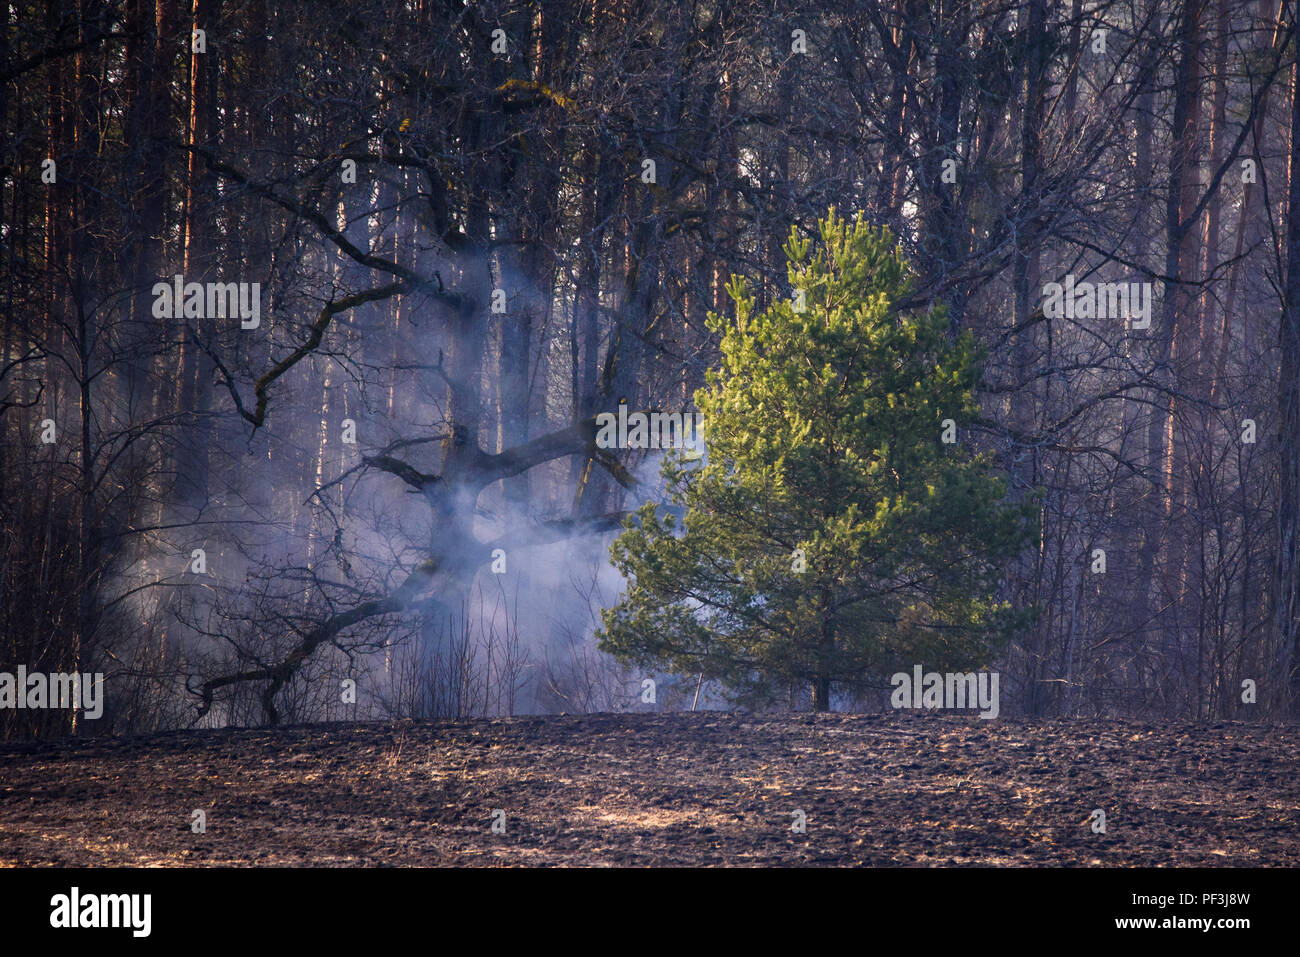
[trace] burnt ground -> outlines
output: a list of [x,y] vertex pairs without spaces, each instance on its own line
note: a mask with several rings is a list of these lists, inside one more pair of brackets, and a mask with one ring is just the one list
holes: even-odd
[[[445,722],[317,725],[270,730],[188,731],[147,737],[0,746],[0,865],[1181,865],[1300,865],[1300,729],[1236,723],[1175,727],[1113,722],[1024,722],[926,714],[844,715],[677,714],[560,716]],[[1106,811],[1106,834],[1093,833],[1088,818],[1095,807]],[[207,833],[191,833],[191,810],[206,811]],[[505,810],[505,835],[492,833],[492,809]],[[806,813],[806,834],[792,832],[795,808]]]

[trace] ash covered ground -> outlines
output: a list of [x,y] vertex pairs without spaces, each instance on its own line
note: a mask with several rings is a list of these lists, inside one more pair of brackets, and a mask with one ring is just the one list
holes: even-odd
[[[879,715],[758,715],[709,712],[528,717],[444,722],[316,725],[265,730],[187,731],[146,737],[0,745],[0,865],[519,865],[857,865],[1294,866],[1300,863],[1300,729],[1237,723],[1185,726],[1083,721],[1028,722],[902,713]],[[1094,833],[1090,815],[1099,807],[1106,814],[1106,834]],[[192,832],[193,810],[206,813],[206,833]],[[493,833],[494,810],[504,811],[504,834]],[[796,809],[806,816],[806,834],[793,831]]]

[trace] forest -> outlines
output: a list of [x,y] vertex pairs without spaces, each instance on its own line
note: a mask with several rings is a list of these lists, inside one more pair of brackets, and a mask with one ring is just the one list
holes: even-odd
[[[850,656],[826,623],[834,586],[792,588],[769,562],[870,554],[876,584],[933,560],[955,570],[924,599],[954,622],[998,621],[999,639],[951,656],[954,667],[998,672],[1002,717],[1278,722],[1300,709],[1300,91],[1296,76],[1296,5],[1285,0],[699,0],[54,0],[5,4],[0,69],[0,671],[103,676],[100,708],[0,708],[0,740],[321,722],[706,709],[888,711],[891,672],[948,660],[911,633],[941,627],[885,603],[850,622],[902,657]],[[895,350],[835,380],[850,391],[904,367],[957,411],[912,434],[907,404],[861,428],[837,419],[829,449],[875,429],[872,448],[918,448],[899,484],[923,488],[934,468],[969,498],[835,541],[783,534],[813,499],[804,486],[726,485],[739,461],[884,502],[872,456],[803,460],[836,395],[816,371],[843,361],[846,345]],[[632,412],[703,425],[702,483],[672,504],[690,464],[656,441],[607,441],[600,427]],[[736,574],[707,591],[735,621],[790,599],[790,622],[725,643],[669,571],[699,573],[711,564]],[[731,519],[676,538],[682,508],[731,509]],[[840,316],[815,291],[842,288],[868,305]],[[957,548],[988,546],[978,565]]]

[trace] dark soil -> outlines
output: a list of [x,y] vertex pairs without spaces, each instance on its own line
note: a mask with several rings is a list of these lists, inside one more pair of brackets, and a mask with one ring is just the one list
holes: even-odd
[[[0,865],[1276,865],[1300,865],[1300,729],[1236,723],[1179,727],[1110,722],[1022,722],[924,714],[777,716],[700,713],[570,716],[170,733],[151,737],[0,746]],[[1097,807],[1106,814],[1106,834],[1093,833],[1089,817]],[[206,811],[206,834],[191,832],[193,809]],[[504,810],[505,834],[492,832],[493,809]],[[792,831],[796,808],[806,814],[806,834]]]

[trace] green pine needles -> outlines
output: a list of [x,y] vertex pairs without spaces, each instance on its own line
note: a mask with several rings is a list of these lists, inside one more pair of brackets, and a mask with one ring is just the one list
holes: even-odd
[[975,394],[982,355],[969,332],[951,338],[943,308],[903,313],[896,306],[911,293],[913,278],[889,231],[838,218],[833,208],[821,222],[815,250],[793,230],[785,251],[795,300],[779,302],[759,314],[746,281],[736,276],[728,290],[736,305],[735,322],[710,313],[710,328],[721,337],[722,364],[694,396],[705,423],[708,456],[695,462],[670,451],[662,465],[674,510],[646,503],[612,546],[613,561],[630,583],[620,603],[604,612],[600,647],[626,661],[719,680],[739,703],[760,707],[804,681],[811,685],[813,710],[829,710],[832,689],[852,694],[916,663],[935,669],[979,667],[1007,640],[1017,616],[996,597],[1000,568],[1035,535],[1033,502],[1012,505],[988,455],[971,450],[964,427],[979,415]]

